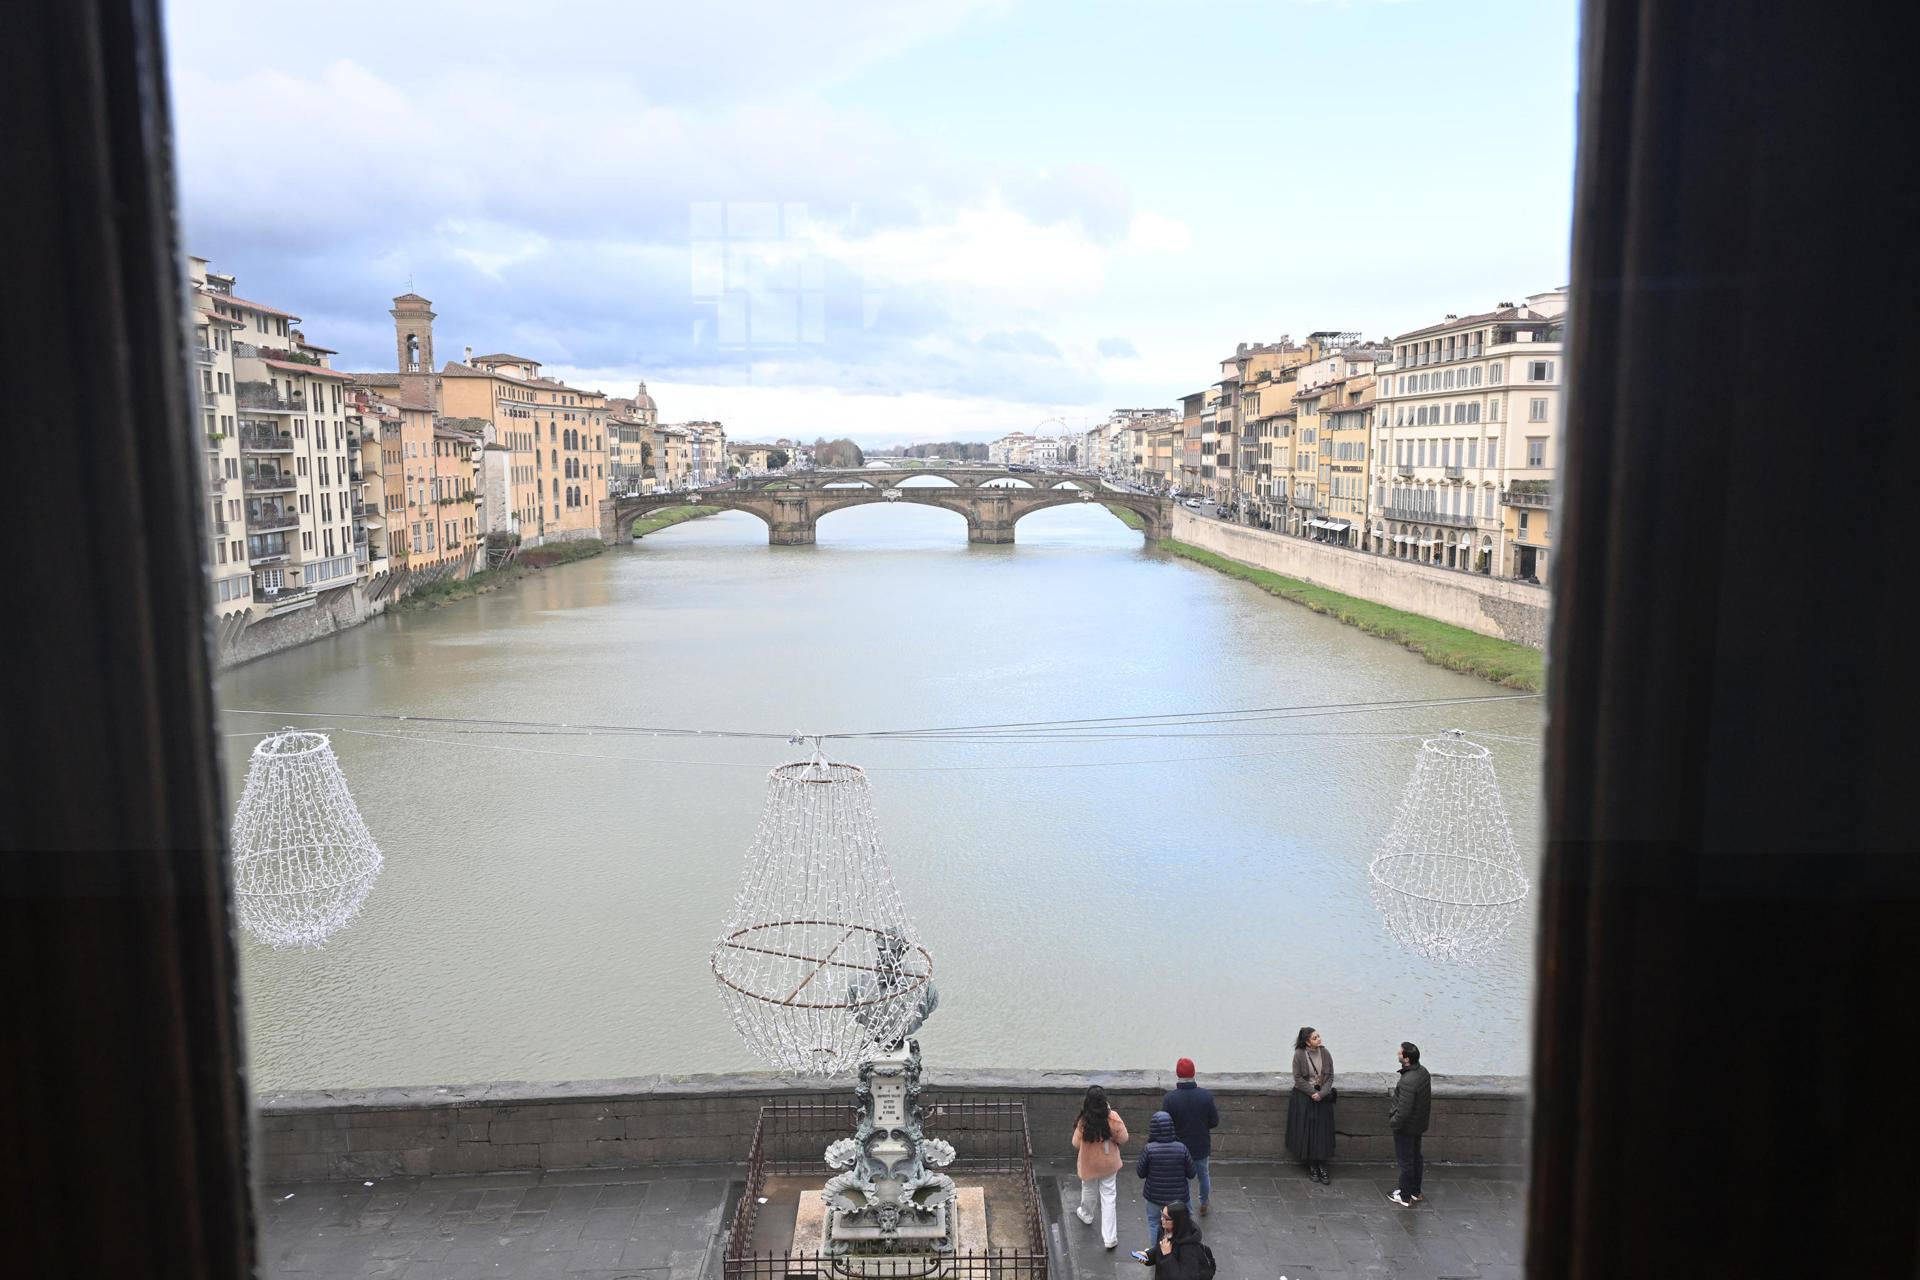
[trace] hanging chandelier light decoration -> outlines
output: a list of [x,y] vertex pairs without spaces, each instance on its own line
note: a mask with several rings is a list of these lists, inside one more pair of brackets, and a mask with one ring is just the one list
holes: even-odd
[[904,909],[882,846],[866,774],[854,765],[828,761],[817,752],[812,760],[779,766],[771,772],[761,820],[748,855],[744,880],[709,959],[721,998],[740,1037],[754,1053],[780,1071],[825,1078],[852,1073],[876,1046],[895,1045],[933,1011],[932,959]]
[[1369,866],[1374,900],[1393,936],[1404,946],[1427,958],[1473,962],[1499,943],[1522,913],[1530,888],[1495,775],[1490,749],[1466,739],[1462,730],[1451,730],[1424,742],[1392,826]]
[[276,948],[317,948],[348,925],[362,908],[382,868],[382,856],[348,790],[345,776],[325,734],[288,728],[264,738],[254,749],[232,831],[232,863],[236,906],[242,928],[257,941]]

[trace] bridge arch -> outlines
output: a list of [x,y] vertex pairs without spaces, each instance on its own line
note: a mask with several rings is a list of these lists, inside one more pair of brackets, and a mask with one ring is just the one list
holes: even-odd
[[804,545],[813,543],[818,519],[851,506],[885,502],[935,506],[954,511],[966,518],[970,543],[1011,543],[1017,521],[1034,511],[1080,502],[1096,502],[1129,509],[1141,516],[1147,539],[1158,540],[1170,526],[1165,499],[1058,482],[1046,487],[1024,484],[991,486],[921,485],[824,484],[776,489],[737,488],[706,490],[691,494],[655,494],[608,500],[601,504],[601,536],[610,543],[631,541],[633,521],[650,511],[678,505],[705,505],[718,510],[743,510],[755,515],[767,525],[771,545]]

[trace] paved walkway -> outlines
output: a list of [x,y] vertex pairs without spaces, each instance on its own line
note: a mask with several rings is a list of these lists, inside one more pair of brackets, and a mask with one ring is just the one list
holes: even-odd
[[[672,1166],[641,1169],[383,1179],[375,1182],[297,1184],[270,1188],[264,1196],[261,1252],[267,1276],[289,1280],[475,1280],[482,1277],[522,1280],[718,1280],[717,1242],[739,1169],[726,1166]],[[1474,1278],[1519,1280],[1524,1223],[1523,1186],[1476,1170],[1429,1168],[1426,1204],[1403,1210],[1384,1199],[1395,1183],[1390,1167],[1335,1165],[1332,1186],[1314,1186],[1292,1165],[1216,1164],[1212,1212],[1201,1224],[1220,1264],[1220,1280],[1324,1280],[1328,1277]],[[1136,1279],[1142,1272],[1126,1252],[1147,1243],[1138,1180],[1122,1175],[1119,1204],[1120,1246],[1109,1254],[1072,1213],[1080,1191],[1068,1164],[1041,1164],[1037,1168],[1055,1242],[1055,1280]]]

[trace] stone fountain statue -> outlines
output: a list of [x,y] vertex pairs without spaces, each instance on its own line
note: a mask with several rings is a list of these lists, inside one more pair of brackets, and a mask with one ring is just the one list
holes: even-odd
[[825,1151],[829,1166],[845,1170],[827,1181],[822,1194],[827,1206],[826,1242],[828,1253],[843,1260],[843,1270],[857,1275],[859,1260],[893,1263],[906,1259],[934,1260],[954,1250],[955,1225],[951,1216],[957,1188],[951,1178],[937,1170],[954,1160],[955,1149],[944,1140],[924,1137],[919,1104],[921,1057],[918,1041],[911,1038],[938,1004],[938,996],[928,981],[904,1021],[895,1023],[899,1010],[887,997],[910,984],[902,966],[910,945],[898,930],[888,930],[879,941],[876,967],[849,984],[848,998],[861,1025],[875,1028],[883,1020],[894,1025],[890,1044],[875,1039],[873,1049],[860,1065],[855,1092],[858,1120],[853,1137],[836,1140]]

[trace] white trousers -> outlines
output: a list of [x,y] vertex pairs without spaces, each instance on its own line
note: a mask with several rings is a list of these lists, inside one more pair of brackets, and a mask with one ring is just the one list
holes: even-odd
[[1102,1244],[1110,1248],[1117,1244],[1116,1198],[1117,1194],[1117,1173],[1098,1180],[1082,1179],[1080,1210],[1085,1217],[1093,1217],[1096,1188],[1098,1192],[1098,1220],[1102,1235]]

